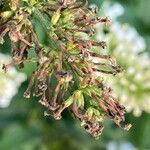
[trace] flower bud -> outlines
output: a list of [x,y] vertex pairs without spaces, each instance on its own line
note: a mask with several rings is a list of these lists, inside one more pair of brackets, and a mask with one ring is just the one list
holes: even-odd
[[78,107],[76,108],[83,108],[84,106],[84,98],[82,92],[78,90],[79,91],[75,91],[73,95],[74,104]]
[[51,23],[52,25],[56,25],[56,24],[58,21],[61,15],[61,8],[63,7],[60,7],[53,15],[51,19]]

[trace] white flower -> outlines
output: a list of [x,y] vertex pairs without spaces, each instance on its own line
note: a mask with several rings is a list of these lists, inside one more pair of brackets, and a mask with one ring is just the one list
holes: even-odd
[[124,150],[136,150],[136,148],[135,148],[133,144],[132,146],[132,143],[124,141],[120,143],[114,142],[116,141],[112,141],[110,142],[109,142],[107,146],[107,150],[117,150],[115,149]]
[[103,8],[104,8],[103,12],[105,16],[109,15],[113,20],[114,21],[110,27],[110,32],[105,35],[105,34],[102,35],[103,28],[101,25],[97,26],[96,25],[97,33],[97,40],[100,40],[105,39],[108,44],[108,48],[112,53],[112,55],[116,58],[119,65],[124,67],[125,71],[122,75],[116,76],[118,77],[105,76],[105,79],[109,78],[110,84],[115,94],[119,98],[121,103],[126,106],[126,107],[129,112],[133,111],[134,116],[140,116],[143,110],[149,113],[150,113],[150,59],[146,53],[141,54],[139,54],[145,50],[146,46],[144,39],[138,33],[135,28],[132,27],[127,24],[122,24],[117,21],[117,17],[123,14],[123,8],[119,3],[115,4],[112,6],[107,2],[105,2]]
[[0,82],[1,80],[0,85],[0,107],[3,108],[8,107],[10,103],[12,98],[18,91],[18,89],[22,82],[26,80],[26,75],[22,73],[19,73],[14,67],[10,67],[6,73],[5,73],[3,69],[2,71],[2,66],[3,64],[7,64],[11,62],[11,57],[7,55],[5,55],[1,53],[0,54]]
[[118,3],[114,3],[110,8],[110,4],[107,0],[106,3],[105,1],[102,7],[102,11],[103,10],[105,15],[108,16],[113,20],[115,20],[124,13],[124,8],[122,7],[123,6]]

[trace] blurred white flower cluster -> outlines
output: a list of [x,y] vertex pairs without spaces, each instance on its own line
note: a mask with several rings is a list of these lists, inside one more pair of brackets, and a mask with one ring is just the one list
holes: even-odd
[[124,150],[138,150],[132,145],[133,144],[127,141],[124,141],[120,143],[114,142],[116,141],[113,141],[109,142],[107,146],[107,150],[117,150],[115,149]]
[[6,73],[2,69],[3,64],[7,64],[11,62],[11,57],[7,55],[0,53],[0,107],[3,108],[8,107],[10,103],[12,98],[18,91],[18,89],[22,82],[26,80],[26,75],[22,73],[19,73],[14,67],[10,67]]
[[[124,10],[122,6],[121,5],[117,3],[111,6],[108,2],[105,2],[103,6],[103,12],[105,16],[109,16],[112,20],[113,24],[109,27],[106,27],[105,29],[100,26],[96,26],[97,32],[98,32],[97,37],[98,41],[99,40],[105,39],[108,44],[108,48],[112,53],[115,58],[116,58],[119,65],[122,66],[125,71],[124,73],[115,78],[111,79],[111,83],[113,86],[113,90],[117,97],[118,96],[122,104],[126,106],[126,107],[129,112],[132,111],[135,116],[140,116],[143,110],[144,111],[150,113],[150,60],[147,53],[144,53],[145,48],[146,50],[146,45],[143,38],[142,38],[134,28],[127,24],[121,24],[121,23],[117,21],[117,16],[118,17],[123,14]],[[104,34],[102,37],[102,30]],[[107,28],[107,32],[105,31]]]

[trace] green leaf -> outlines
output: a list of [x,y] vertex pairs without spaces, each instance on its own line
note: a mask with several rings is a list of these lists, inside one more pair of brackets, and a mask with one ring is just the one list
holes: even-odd
[[104,0],[88,0],[89,4],[96,4],[99,8],[101,6]]

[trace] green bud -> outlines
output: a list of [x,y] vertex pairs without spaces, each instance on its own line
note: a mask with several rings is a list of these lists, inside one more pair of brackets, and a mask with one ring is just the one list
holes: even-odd
[[10,4],[11,10],[16,11],[17,8],[19,3],[19,0],[12,0]]
[[1,18],[5,19],[4,20],[10,17],[12,17],[10,16],[14,13],[11,11],[5,11],[1,13]]
[[90,86],[87,87],[83,89],[82,88],[83,93],[84,93],[89,96],[92,97],[92,94],[96,95],[101,96],[102,94],[101,90],[99,88],[92,86],[94,87],[88,87]]
[[102,91],[98,88],[96,87],[92,87],[91,90],[92,93],[96,95],[101,96],[102,95]]
[[53,15],[51,20],[51,24],[54,25],[57,23],[61,15],[60,10],[61,8],[57,10]]
[[79,91],[75,91],[73,95],[74,103],[78,108],[81,107],[81,108],[84,107],[84,98],[82,92],[78,90]]
[[3,44],[4,42],[3,36],[2,38],[0,35],[0,44]]
[[85,121],[86,120],[82,120],[80,124],[82,126],[84,126],[86,124]]
[[65,108],[70,106],[73,102],[73,97],[71,96],[64,102]]
[[103,119],[100,113],[97,109],[90,107],[89,107],[86,112],[85,114],[89,117],[92,118],[97,121],[102,121]]
[[91,106],[96,106],[97,108],[98,104],[97,102],[96,99],[92,99],[94,98],[90,99],[89,100]]
[[89,96],[92,97],[92,93],[91,88],[87,87],[83,89],[82,88],[83,93],[84,93]]
[[97,109],[93,108],[92,108],[94,115],[99,116],[100,114],[100,113]]
[[85,114],[89,117],[91,118],[93,115],[93,111],[92,107],[89,107],[86,112]]

